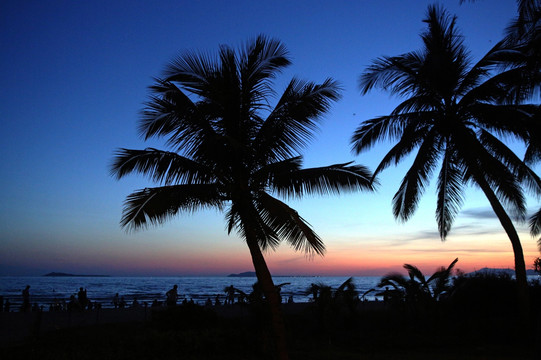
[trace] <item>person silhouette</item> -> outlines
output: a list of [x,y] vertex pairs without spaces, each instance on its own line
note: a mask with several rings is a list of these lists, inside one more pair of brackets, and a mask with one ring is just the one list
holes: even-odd
[[127,305],[125,300],[123,296],[120,298],[119,305],[119,309],[124,309],[126,306]]
[[235,293],[235,289],[233,285],[230,286],[225,288],[226,295],[225,304],[233,304],[234,302]]
[[166,303],[168,307],[172,307],[176,306],[176,304],[178,297],[178,291],[177,293],[178,286],[174,284],[173,288],[166,292]]
[[115,309],[117,309],[119,306],[119,301],[120,303],[119,297],[119,293],[116,293],[113,299],[113,304]]
[[78,301],[81,308],[83,311],[86,307],[88,302],[87,293],[86,289],[83,289],[83,287],[80,287],[78,294]]
[[30,298],[30,292],[29,294],[30,285],[27,285],[23,291],[22,292],[23,302],[22,307],[21,307],[23,312],[25,312],[31,309]]

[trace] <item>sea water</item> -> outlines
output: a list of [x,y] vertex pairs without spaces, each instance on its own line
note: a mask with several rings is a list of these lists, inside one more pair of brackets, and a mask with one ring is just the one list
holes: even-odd
[[[252,291],[252,286],[256,281],[256,277],[102,277],[73,277],[69,276],[53,277],[49,276],[29,277],[0,277],[0,296],[11,302],[11,311],[18,311],[22,301],[22,290],[30,284],[30,303],[43,306],[46,311],[49,306],[57,301],[64,301],[68,302],[71,295],[76,295],[81,287],[87,290],[87,296],[91,301],[100,303],[102,307],[108,308],[113,307],[112,300],[116,293],[125,300],[129,307],[135,298],[140,303],[150,304],[155,300],[164,301],[166,291],[178,284],[179,301],[186,299],[202,305],[209,299],[215,303],[217,295],[222,303],[225,299],[225,288],[232,285],[236,288],[248,294]],[[273,278],[275,285],[280,285],[282,297],[285,301],[291,296],[295,302],[309,302],[311,297],[308,290],[312,283],[326,285],[336,290],[349,277],[323,277],[301,276],[295,277],[279,276]],[[360,297],[367,292],[365,296],[366,300],[374,300],[376,292],[370,290],[376,288],[381,277],[354,277],[353,282]]]

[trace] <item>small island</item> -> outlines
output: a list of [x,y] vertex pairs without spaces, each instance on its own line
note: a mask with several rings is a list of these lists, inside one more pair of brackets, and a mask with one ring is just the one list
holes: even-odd
[[230,274],[226,277],[256,277],[256,273],[254,272],[241,272],[243,273],[234,274]]
[[51,272],[42,276],[53,277],[108,277],[111,275],[81,275],[73,274],[58,272]]

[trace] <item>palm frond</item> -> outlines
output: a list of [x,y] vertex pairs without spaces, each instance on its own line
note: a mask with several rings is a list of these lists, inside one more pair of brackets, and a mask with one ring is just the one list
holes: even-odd
[[212,106],[203,102],[195,103],[172,83],[164,80],[157,79],[155,85],[151,88],[156,94],[147,102],[139,124],[139,131],[146,141],[152,136],[166,137],[166,145],[182,151],[185,154],[192,156],[203,144],[220,142],[216,129],[213,126],[213,120],[218,116]]
[[388,116],[382,116],[364,121],[355,131],[352,137],[351,142],[353,150],[356,154],[358,154],[365,150],[370,149],[377,141],[393,140],[401,136],[406,125],[407,124],[402,121],[403,117],[399,115],[392,115]]
[[355,291],[355,286],[353,277],[351,277],[346,280],[337,288],[336,292],[343,292],[347,290],[351,291]]
[[296,155],[313,137],[323,114],[329,110],[332,103],[340,98],[340,89],[337,83],[331,79],[327,79],[321,85],[296,79],[292,79],[279,101],[260,128],[251,145],[255,147],[255,153],[259,155],[259,162],[264,163],[279,160]]
[[367,94],[372,88],[380,88],[393,94],[404,95],[411,92],[415,93],[419,88],[419,82],[417,77],[418,71],[422,64],[422,59],[419,53],[413,52],[393,57],[381,57],[375,60],[361,75],[359,79],[359,85],[362,95]]
[[257,208],[257,204],[252,204],[248,207],[246,206],[242,206],[240,202],[233,201],[230,207],[226,213],[226,217],[228,224],[228,233],[235,229],[243,239],[253,238],[256,239],[261,250],[265,251],[269,250],[275,250],[279,245],[281,240],[276,230],[270,226],[269,222],[262,218],[261,210]]
[[138,127],[139,132],[143,137],[146,140],[154,136],[166,136],[178,132],[179,123],[183,118],[194,117],[196,114],[196,106],[188,96],[173,83],[160,79],[155,79],[155,84],[149,87],[153,94],[142,113],[142,118]]
[[378,287],[392,286],[394,289],[399,290],[407,287],[408,280],[401,274],[399,273],[394,272],[389,274],[388,274],[381,278],[380,281],[377,286]]
[[441,169],[439,174],[437,188],[438,190],[437,199],[436,218],[441,239],[444,240],[451,228],[452,224],[462,205],[464,200],[463,193],[463,170],[457,164],[451,151],[447,149],[444,156]]
[[539,211],[538,211],[530,217],[529,222],[530,232],[532,236],[536,236],[540,234],[541,232],[541,207]]
[[488,132],[480,130],[479,139],[484,147],[489,150],[494,158],[498,160],[516,176],[518,181],[526,185],[526,189],[536,195],[541,195],[541,180],[537,174],[508,147],[499,139]]
[[279,200],[274,198],[267,194],[263,193],[257,200],[257,208],[262,220],[280,239],[284,239],[297,251],[302,251],[310,256],[316,255],[323,255],[325,251],[325,247],[322,241],[316,233],[312,230],[307,222],[293,209]]
[[499,200],[512,215],[519,220],[523,219],[526,211],[524,194],[515,174],[486,148],[482,144],[476,133],[468,129],[457,129],[454,139],[454,148],[457,154],[457,161],[460,161],[460,165],[465,170],[464,175],[465,182],[471,182],[476,185],[486,182]]
[[393,213],[395,217],[401,220],[406,221],[412,216],[416,209],[421,196],[429,182],[429,179],[435,167],[439,157],[438,153],[440,144],[436,132],[432,132],[427,135],[425,140],[420,147],[418,152],[412,165],[404,177],[397,192],[393,198]]
[[179,211],[190,212],[205,208],[222,208],[223,200],[216,186],[211,184],[197,184],[195,185],[181,185],[167,186],[137,190],[128,196],[124,204],[123,215],[121,221],[121,226],[130,230],[135,230],[146,227],[150,225],[156,225],[160,224],[176,215]]
[[269,164],[264,165],[259,168],[254,168],[252,173],[253,179],[253,184],[260,184],[261,187],[268,188],[272,187],[276,179],[277,174],[282,174],[282,176],[286,176],[291,173],[300,170],[302,165],[302,159],[301,155],[296,157],[290,158],[281,161],[273,162]]
[[475,122],[475,126],[496,135],[503,137],[511,137],[525,143],[529,140],[531,131],[534,124],[532,120],[533,113],[537,110],[537,106],[525,105],[517,105],[515,104],[505,105],[482,103],[478,103],[468,106],[467,110],[471,115]]
[[465,73],[462,80],[457,88],[457,93],[462,96],[461,103],[468,103],[480,99],[495,98],[494,91],[498,92],[498,97],[501,98],[500,89],[501,82],[498,80],[491,80],[493,75],[492,70],[501,63],[501,59],[517,56],[518,54],[510,49],[503,47],[500,42],[491,49],[476,63]]
[[168,64],[165,69],[164,74],[166,81],[178,83],[181,88],[203,98],[207,96],[210,88],[210,82],[219,72],[219,60],[214,56],[209,53],[202,52],[186,51]]
[[463,38],[456,27],[456,16],[452,16],[440,6],[432,5],[428,7],[426,19],[422,20],[429,25],[421,35],[424,44],[422,57],[423,61],[422,65],[418,72],[418,77],[423,84],[423,88],[428,92],[443,99],[448,99],[455,95],[462,79],[469,66],[469,56],[463,44]]
[[426,135],[430,128],[429,126],[422,127],[418,128],[416,124],[415,125],[406,127],[400,139],[383,158],[378,165],[374,172],[374,177],[378,175],[382,171],[392,164],[397,165],[401,160],[407,156],[425,140]]
[[458,261],[458,257],[446,268],[443,267],[434,273],[427,281],[428,284],[433,284],[432,287],[434,298],[438,299],[441,294],[448,290],[449,285],[449,281],[454,267]]
[[111,174],[118,179],[122,178],[131,173],[140,173],[146,175],[155,182],[167,185],[184,183],[185,184],[198,184],[210,182],[214,180],[214,175],[210,173],[209,169],[201,164],[172,152],[167,152],[152,148],[148,148],[144,150],[120,149],[117,151],[111,169]]
[[259,35],[256,39],[249,41],[246,45],[245,49],[241,54],[239,62],[239,70],[241,78],[243,97],[243,104],[251,104],[258,108],[262,105],[259,102],[274,93],[271,86],[270,80],[274,79],[276,74],[291,63],[286,49],[280,41],[269,38],[263,35]]
[[331,194],[339,194],[342,192],[349,192],[365,190],[373,191],[377,182],[372,179],[372,173],[365,167],[361,165],[351,165],[351,163],[343,163],[322,167],[302,169],[282,172],[276,172],[274,175],[274,181],[270,184],[270,188],[276,191],[280,196],[287,197],[301,197],[305,195],[312,194],[324,195]]
[[536,110],[532,112],[533,114],[527,126],[529,133],[529,138],[527,142],[527,147],[526,152],[524,156],[524,161],[528,164],[533,164],[541,161],[541,107],[538,106]]
[[409,264],[404,264],[403,266],[407,271],[410,278],[410,280],[416,280],[425,287],[427,284],[426,278],[419,268],[413,265]]

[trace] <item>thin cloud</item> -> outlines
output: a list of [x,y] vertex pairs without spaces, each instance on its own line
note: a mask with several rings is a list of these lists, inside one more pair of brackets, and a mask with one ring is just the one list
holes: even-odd
[[[458,253],[456,254],[465,253],[507,253],[510,251],[507,249],[503,249],[493,248],[489,249],[485,248],[461,249],[458,249],[454,248],[452,249],[438,249],[438,253]],[[434,253],[434,249],[411,249],[410,252],[415,253]]]
[[488,208],[472,208],[461,211],[461,215],[465,215],[467,217],[475,219],[479,219],[484,220],[488,219],[497,220],[497,217],[492,209]]

